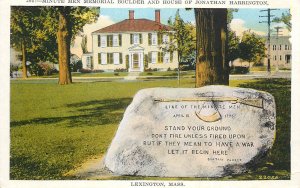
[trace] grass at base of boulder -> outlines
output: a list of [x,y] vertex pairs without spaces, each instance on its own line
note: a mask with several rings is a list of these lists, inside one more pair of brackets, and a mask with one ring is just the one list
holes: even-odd
[[[43,180],[58,179],[74,179],[63,175],[80,165],[92,156],[100,156],[104,155],[113,137],[119,123],[122,118],[125,109],[131,101],[134,94],[142,88],[157,87],[177,87],[177,80],[171,80],[140,82],[109,82],[79,83],[63,86],[56,85],[56,81],[11,81],[11,168],[10,175],[11,179]],[[116,176],[108,179],[145,180],[151,179],[156,180],[236,180],[259,179],[263,180],[272,179],[290,179],[290,81],[285,79],[265,79],[263,80],[234,80],[230,82],[230,86],[248,87],[269,92],[275,97],[277,112],[277,134],[273,149],[260,164],[254,167],[246,174],[220,178],[168,178],[152,177]],[[194,87],[194,79],[186,79],[181,82],[181,87]]]

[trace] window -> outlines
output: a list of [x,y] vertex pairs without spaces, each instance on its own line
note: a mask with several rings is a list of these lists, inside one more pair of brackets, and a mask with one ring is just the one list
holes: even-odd
[[164,52],[158,52],[158,63],[163,63],[163,55],[164,57],[163,53]]
[[101,36],[101,47],[106,47],[107,45],[107,40],[106,36]]
[[152,35],[151,41],[152,39],[151,44],[153,45],[157,45],[157,35],[158,34],[154,33]]
[[130,34],[130,44],[136,44],[134,45],[138,44],[142,44],[142,34],[138,34],[134,33],[136,34]]
[[89,68],[91,68],[91,57],[86,57],[86,66]]
[[173,63],[173,52],[170,52],[170,63]]
[[151,57],[151,61],[148,61],[154,64],[156,63],[157,57],[157,52],[151,52],[151,56],[148,57]]
[[167,34],[163,34],[163,39],[162,40],[164,44],[167,44],[169,41],[169,36]]
[[102,36],[98,35],[98,40],[97,44],[98,42],[98,47],[101,47],[101,37]]
[[164,52],[163,62],[166,63],[170,63],[170,52],[166,52],[165,54]]
[[107,53],[107,64],[113,64],[113,53]]
[[274,60],[277,60],[276,55],[274,56]]
[[287,50],[287,45],[285,45],[285,50]]
[[119,53],[113,53],[113,60],[114,64],[120,64],[119,59]]
[[[100,60],[101,64],[107,64],[107,54],[105,53],[101,53],[101,55]],[[99,58],[99,57],[98,56],[98,58]]]
[[134,34],[133,38],[134,36],[133,41],[134,44],[139,44],[140,40],[139,42],[139,34]]
[[119,36],[117,35],[113,35],[113,45],[114,47],[119,46]]
[[107,35],[107,47],[112,47],[113,45],[113,35]]
[[279,45],[279,50],[281,50],[281,45]]
[[282,56],[280,54],[279,58],[280,62],[282,60]]

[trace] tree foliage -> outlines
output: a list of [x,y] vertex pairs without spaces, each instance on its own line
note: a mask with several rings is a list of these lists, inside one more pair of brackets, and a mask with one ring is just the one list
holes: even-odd
[[286,26],[289,31],[291,31],[292,24],[291,23],[291,15],[289,11],[285,13],[282,13],[281,17],[275,17],[273,20],[273,21],[278,23],[283,22]]
[[242,36],[241,41],[239,45],[240,53],[240,58],[244,60],[245,61],[257,63],[260,63],[265,56],[266,56],[265,51],[266,50],[265,45],[265,39],[264,39],[261,37],[250,31],[245,31]]
[[33,7],[13,7],[15,6],[11,7],[11,38],[10,36],[11,43],[11,47],[19,51],[21,51],[22,57],[22,66],[23,78],[27,78],[27,67],[26,63],[28,60],[28,54],[33,52],[37,49],[38,43],[36,39],[36,35],[38,34],[37,27],[36,29],[35,24],[39,24],[37,21],[36,17],[38,16],[39,12],[37,8]]
[[91,23],[96,22],[99,16],[99,8],[91,7],[44,7],[49,11],[45,11],[48,13],[46,19],[45,24],[48,28],[48,30],[52,32],[56,32],[57,37],[59,62],[59,84],[67,84],[72,83],[70,64],[70,49],[71,43],[75,38],[75,36],[83,32],[83,26]]
[[81,45],[82,53],[87,53],[88,52],[87,47],[87,35],[83,35],[82,38]]
[[60,64],[60,84],[66,84],[71,83],[70,64],[70,46],[76,35],[83,33],[83,25],[95,22],[99,16],[99,8],[91,7],[12,7],[11,26],[11,43],[13,48],[22,51],[23,71],[23,75],[27,72],[25,64],[27,60],[36,63],[40,61],[48,61]]
[[174,20],[173,21],[171,17],[168,22],[168,23],[171,28],[172,32],[173,31],[171,39],[169,44],[168,45],[168,51],[177,51],[178,55],[178,62],[180,62],[183,60],[189,59],[196,49],[196,31],[195,27],[192,23],[186,22],[181,18],[179,10],[177,10]]
[[233,61],[238,58],[239,58],[240,54],[240,50],[239,46],[240,42],[240,38],[238,37],[234,31],[229,30],[228,33],[228,51],[227,60],[229,61]]

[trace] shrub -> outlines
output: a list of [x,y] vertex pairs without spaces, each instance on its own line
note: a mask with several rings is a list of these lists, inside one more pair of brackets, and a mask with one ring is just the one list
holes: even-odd
[[83,65],[82,66],[82,62],[80,59],[79,61],[75,61],[70,63],[70,68],[72,72],[77,72],[77,71],[82,69]]
[[235,66],[231,68],[233,69],[230,70],[230,74],[245,74],[249,73],[249,67],[239,66]]
[[127,72],[128,70],[124,68],[118,68],[120,69],[115,69],[114,72]]
[[147,72],[147,75],[153,75],[153,73],[151,72]]
[[147,72],[151,72],[153,70],[151,68],[147,68],[143,71]]
[[52,63],[44,62],[39,62],[41,63],[34,64],[33,63],[30,67],[31,72],[35,74],[37,76],[46,76],[51,75],[55,73],[58,73],[58,71],[57,71]]
[[119,72],[115,72],[114,75],[115,76],[119,76]]
[[83,69],[82,67],[82,70],[81,68],[79,72],[84,73],[89,73],[93,72],[89,69]]
[[171,70],[170,66],[167,70],[167,71],[171,71]]

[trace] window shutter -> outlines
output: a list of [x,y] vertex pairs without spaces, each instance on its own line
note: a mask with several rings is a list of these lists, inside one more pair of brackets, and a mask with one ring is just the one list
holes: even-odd
[[174,51],[170,52],[170,63],[173,63],[173,52]]
[[130,34],[130,44],[133,44],[133,34]]
[[109,47],[109,36],[107,34],[106,39],[107,47]]
[[123,62],[122,53],[119,53],[119,63],[122,64],[123,64]]
[[111,53],[107,53],[107,64],[111,64],[112,63],[111,60]]
[[163,52],[158,52],[158,63],[163,63]]
[[159,46],[162,42],[162,34],[159,33],[158,36],[158,44]]
[[98,47],[101,47],[101,37],[102,36],[98,35]]
[[126,64],[126,69],[130,68],[129,67],[129,55],[127,55],[125,56],[126,60],[125,58],[126,62],[125,61]]
[[152,33],[148,33],[148,45],[152,45]]
[[101,59],[101,53],[98,53],[98,64],[102,64]]
[[122,46],[122,36],[123,35],[119,34],[119,46]]
[[169,37],[170,41],[170,43],[172,43],[174,38],[174,34],[172,33],[171,32],[169,36],[171,37]]
[[142,34],[139,34],[139,44],[142,44],[143,42],[142,38]]
[[151,63],[152,63],[152,53],[150,52],[148,52],[148,62]]

